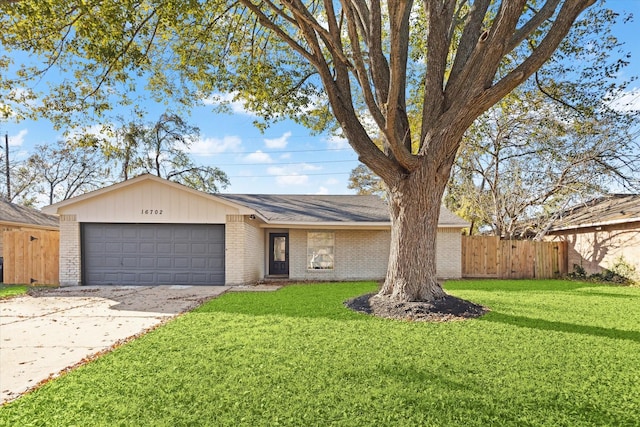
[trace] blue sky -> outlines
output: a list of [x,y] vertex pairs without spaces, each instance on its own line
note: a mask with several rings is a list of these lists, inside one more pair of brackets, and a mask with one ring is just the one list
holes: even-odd
[[[326,135],[314,136],[305,128],[289,121],[274,124],[263,133],[253,126],[254,117],[239,106],[234,106],[234,114],[215,114],[206,105],[193,110],[187,120],[190,124],[200,128],[200,139],[192,148],[192,154],[196,163],[220,167],[230,177],[231,185],[222,192],[239,193],[306,194],[347,194],[355,192],[347,188],[349,174],[358,164],[357,157],[345,140]],[[54,130],[52,124],[44,120],[0,123],[0,133],[9,135],[12,158],[16,160],[27,156],[36,144],[52,144],[62,138],[62,132]],[[619,77],[625,79],[634,75],[640,75],[640,0],[610,0],[607,5],[616,11],[633,13],[636,21],[616,27],[615,34],[632,54],[630,64]],[[630,100],[640,107],[640,83],[635,82],[631,89]],[[149,121],[157,119],[165,107],[149,109],[156,112],[149,116]]]

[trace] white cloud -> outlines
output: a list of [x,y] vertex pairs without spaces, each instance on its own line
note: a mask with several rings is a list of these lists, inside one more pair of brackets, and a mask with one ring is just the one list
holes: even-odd
[[257,150],[257,151],[246,156],[245,156],[244,160],[248,162],[255,163],[270,163],[273,161],[272,160],[271,156],[267,153],[262,152],[261,150]]
[[288,167],[274,166],[267,168],[267,174],[275,176],[277,184],[282,186],[295,185],[304,185],[308,183],[309,179],[308,175],[299,172],[305,168],[301,167],[288,166]]
[[611,107],[616,110],[623,112],[629,112],[640,111],[640,88],[635,88],[628,91],[622,93],[622,94],[611,101]]
[[291,137],[292,133],[290,132],[285,132],[280,138],[270,139],[264,139],[265,144],[267,148],[274,149],[281,149],[286,148],[286,147],[288,143],[288,138]]
[[19,147],[23,145],[24,141],[24,137],[28,134],[28,130],[24,129],[23,129],[16,135],[10,135],[9,138],[9,146],[12,147]]
[[325,181],[326,186],[327,185],[336,185],[340,184],[340,181],[338,179],[334,178],[330,178]]
[[350,147],[350,146],[347,139],[343,137],[335,136],[331,136],[326,139],[326,142],[328,146],[328,148],[333,149],[344,149]]
[[204,99],[203,100],[204,105],[214,105],[212,106],[224,105],[229,107],[233,113],[246,115],[251,116],[256,116],[256,114],[246,109],[242,101],[236,98],[236,94],[232,93],[216,93]]
[[322,167],[320,166],[306,163],[303,163],[299,164],[299,166],[302,170],[307,171],[315,171],[322,170]]
[[278,166],[273,166],[268,168],[267,169],[267,173],[270,175],[285,175],[289,173],[286,169],[286,168]]
[[286,176],[280,176],[276,177],[276,183],[281,186],[300,185],[306,185],[309,179],[307,175],[288,175]]
[[320,186],[318,190],[315,194],[320,195],[325,195],[329,194],[329,189],[323,186]]
[[238,136],[226,136],[221,139],[219,138],[209,138],[199,139],[192,144],[188,151],[192,154],[203,156],[209,156],[226,152],[232,152],[237,151],[240,149],[242,142]]

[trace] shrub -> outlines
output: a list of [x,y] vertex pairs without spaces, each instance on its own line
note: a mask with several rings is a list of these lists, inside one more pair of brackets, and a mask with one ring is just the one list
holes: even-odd
[[568,274],[569,279],[584,280],[588,280],[596,282],[614,283],[624,285],[632,285],[638,283],[638,274],[635,267],[631,264],[622,256],[620,256],[611,264],[610,268],[602,270],[601,272],[588,275],[585,270],[581,265],[575,264],[573,266],[573,272]]

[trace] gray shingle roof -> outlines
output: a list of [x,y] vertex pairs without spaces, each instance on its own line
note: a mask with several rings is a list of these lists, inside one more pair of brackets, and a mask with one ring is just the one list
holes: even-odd
[[217,196],[253,209],[270,222],[389,222],[388,207],[382,199],[376,196],[342,195],[273,195],[217,194]]
[[622,223],[627,222],[640,221],[640,195],[628,194],[615,194],[594,199],[583,204],[578,205],[564,212],[551,229],[552,230],[559,230],[569,228],[573,228],[602,225],[609,223]]
[[[388,206],[385,201],[378,196],[368,195],[275,195],[217,194],[216,196],[242,205],[254,210],[270,222],[281,223],[343,222],[348,223],[360,222],[365,223],[386,223],[390,222]],[[466,222],[443,207],[440,213],[440,226],[469,226]]]
[[43,227],[48,227],[57,228],[59,225],[58,217],[51,215],[45,214],[35,209],[22,206],[2,200],[0,200],[0,223],[10,223],[30,225],[35,225]]

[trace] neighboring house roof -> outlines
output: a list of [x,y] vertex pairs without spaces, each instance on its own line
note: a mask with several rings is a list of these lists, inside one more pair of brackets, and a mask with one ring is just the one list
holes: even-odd
[[[388,224],[390,221],[388,204],[381,198],[374,195],[257,195],[235,194],[217,194],[218,197],[240,204],[255,210],[266,222],[274,224],[299,223],[383,223]],[[469,224],[441,206],[439,226],[444,227],[465,227]]]
[[20,226],[33,226],[37,228],[59,228],[59,223],[58,218],[55,216],[43,213],[35,209],[22,206],[2,200],[0,200],[0,223],[4,224]]
[[597,198],[569,209],[562,213],[560,217],[549,231],[556,231],[588,227],[618,224],[632,222],[640,221],[640,195],[634,194],[616,194]]

